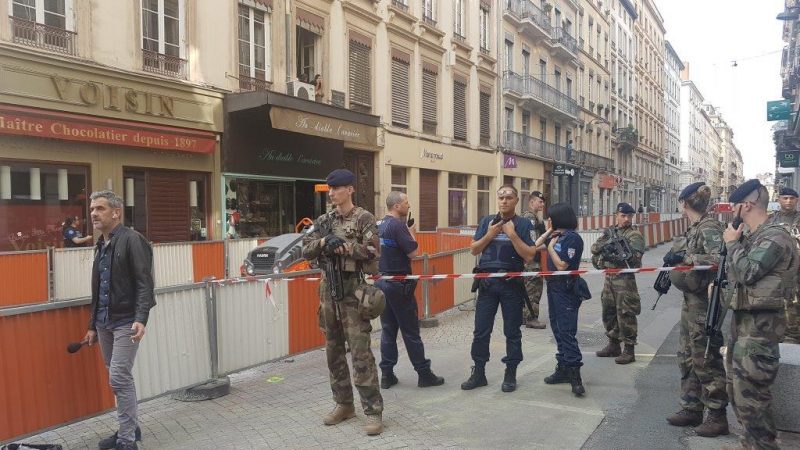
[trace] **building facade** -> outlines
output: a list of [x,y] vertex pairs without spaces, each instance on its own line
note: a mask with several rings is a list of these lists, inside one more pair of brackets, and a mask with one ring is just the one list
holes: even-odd
[[681,110],[681,81],[680,74],[684,66],[673,46],[666,41],[664,87],[665,145],[663,173],[665,195],[662,199],[662,211],[667,212],[679,211],[677,199],[683,187],[680,183],[680,140]]
[[[800,159],[800,120],[797,113],[800,108],[800,90],[798,86],[800,82],[800,50],[796,37],[800,27],[800,19],[797,14],[798,0],[786,0],[784,4],[785,9],[778,17],[782,22],[782,38],[785,43],[782,56],[780,71],[782,82],[782,98],[791,102],[791,109],[793,114],[790,119],[778,122],[773,132],[773,137],[776,149],[776,168],[774,182],[782,186],[790,187],[800,191],[800,168],[796,167]],[[781,164],[782,159],[785,163]]]
[[680,185],[684,186],[691,183],[702,181],[710,185],[712,181],[712,171],[713,167],[711,158],[713,151],[708,141],[709,129],[714,129],[704,108],[704,98],[694,82],[689,79],[689,65],[685,62],[681,77],[680,149],[681,165]]

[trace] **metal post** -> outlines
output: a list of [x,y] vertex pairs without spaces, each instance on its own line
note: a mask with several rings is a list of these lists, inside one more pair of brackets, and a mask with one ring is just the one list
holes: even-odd
[[214,277],[210,277],[210,279],[206,279],[205,294],[210,351],[211,365],[211,378],[216,379],[219,375],[219,361],[218,346],[217,323],[216,292],[216,285],[212,281]]
[[47,282],[47,300],[50,302],[54,301],[53,295],[54,287],[54,268],[52,267],[52,263],[54,259],[53,253],[54,249],[53,247],[47,247],[47,275],[48,273]]

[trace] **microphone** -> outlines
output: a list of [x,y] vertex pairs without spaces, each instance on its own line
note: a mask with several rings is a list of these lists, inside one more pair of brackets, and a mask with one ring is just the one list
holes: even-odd
[[68,344],[67,349],[68,353],[75,353],[79,351],[83,346],[88,344],[88,340],[84,340],[80,342],[75,342]]

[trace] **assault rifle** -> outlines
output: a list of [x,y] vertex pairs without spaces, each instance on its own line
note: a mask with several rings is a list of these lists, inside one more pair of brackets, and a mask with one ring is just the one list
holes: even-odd
[[630,267],[628,260],[632,257],[633,253],[626,239],[618,234],[617,227],[612,227],[607,230],[609,235],[608,240],[605,244],[602,249],[603,258],[608,261],[615,262],[624,262],[628,269]]
[[[707,343],[704,358],[707,360],[710,349],[711,339],[719,333],[724,317],[722,314],[722,301],[723,291],[727,285],[726,274],[726,266],[727,248],[723,238],[720,248],[719,255],[719,261],[715,278],[711,286],[713,286],[706,317],[705,331],[707,339]],[[737,215],[732,224],[733,228],[738,229],[742,222],[741,216]]]
[[322,251],[324,257],[319,260],[320,267],[323,271],[328,284],[332,300],[336,302],[341,301],[344,297],[344,284],[342,276],[343,263],[341,255],[335,253],[336,249],[344,245],[343,240],[333,234],[329,221],[329,216],[325,216],[325,219],[319,221],[319,229],[322,237],[326,239],[325,245]]
[[[655,310],[660,298],[668,292],[671,286],[671,281],[669,277],[669,272],[663,271],[658,274],[653,287],[659,294],[659,295],[651,309],[651,310]],[[669,263],[665,263],[662,267],[668,267],[671,265]]]

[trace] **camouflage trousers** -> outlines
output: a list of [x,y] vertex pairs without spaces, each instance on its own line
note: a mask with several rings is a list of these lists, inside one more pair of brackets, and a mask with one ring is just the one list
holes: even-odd
[[[525,304],[523,307],[523,323],[533,319],[538,319],[539,315],[540,303],[543,291],[544,281],[543,277],[538,276],[536,277],[525,277],[524,280],[525,289],[533,311],[531,312]],[[537,271],[541,270],[538,264],[534,266],[526,266],[525,271]]]
[[786,320],[784,310],[778,311],[734,311],[731,330],[731,343],[726,354],[727,390],[736,415],[744,430],[742,445],[747,448],[770,449],[778,449],[776,442],[776,431],[771,407],[772,399],[770,388],[777,375],[780,357],[778,344],[783,337],[786,329]]
[[723,344],[723,338],[721,332],[712,337],[709,352],[708,359],[704,358],[707,341],[707,336],[705,332],[705,326],[708,303],[708,298],[706,294],[684,293],[684,300],[682,308],[680,327],[680,342],[677,354],[681,375],[681,393],[680,404],[683,409],[702,412],[704,408],[713,409],[725,409],[728,403],[724,362],[719,349]]
[[798,301],[798,295],[796,294],[794,299],[787,299],[785,304],[787,324],[785,337],[793,339],[798,343],[800,343],[800,301]]
[[372,327],[370,321],[361,317],[358,308],[358,301],[354,295],[355,282],[345,280],[345,297],[339,302],[333,303],[327,283],[324,279],[320,284],[320,306],[318,318],[326,338],[326,353],[333,399],[338,404],[353,404],[353,393],[349,368],[346,357],[345,340],[350,348],[353,370],[353,383],[358,391],[365,415],[382,414],[383,402],[378,383],[378,372],[374,356],[371,349],[371,335]]
[[636,345],[638,329],[636,316],[641,313],[641,302],[634,274],[623,274],[619,275],[607,275],[601,296],[602,318],[609,339],[631,345]]

